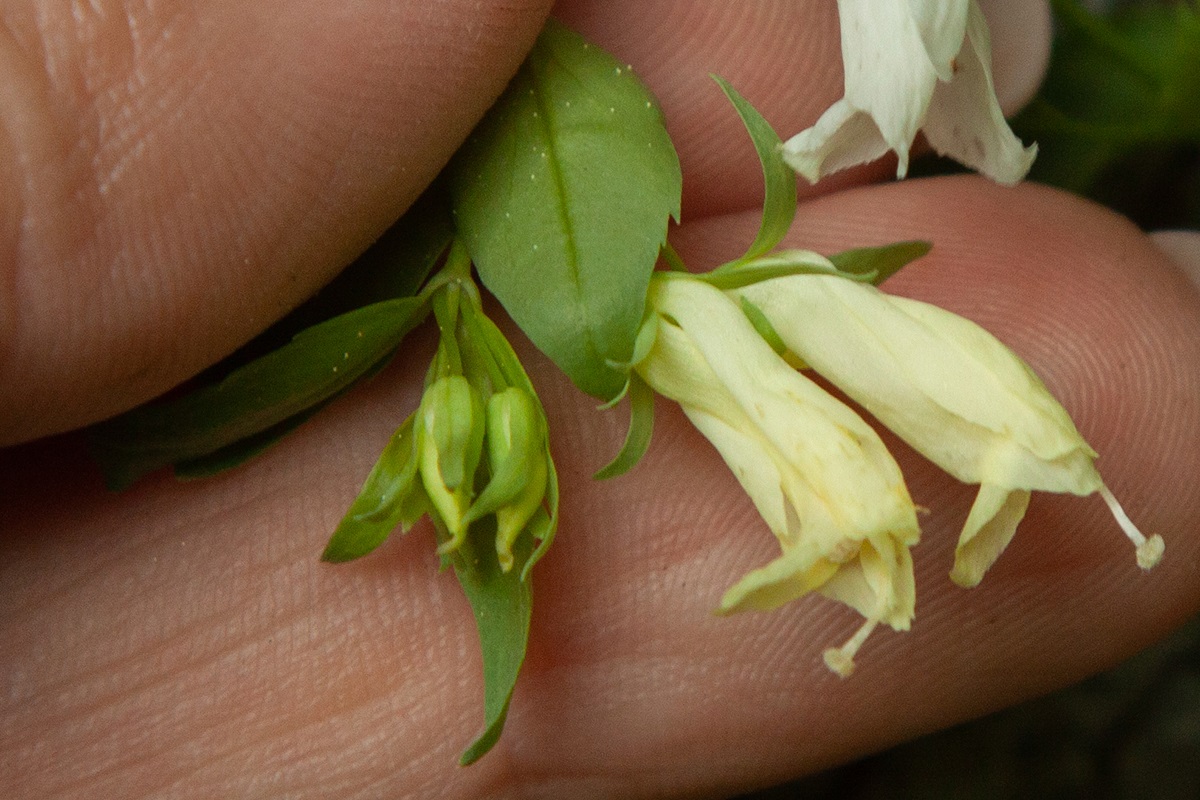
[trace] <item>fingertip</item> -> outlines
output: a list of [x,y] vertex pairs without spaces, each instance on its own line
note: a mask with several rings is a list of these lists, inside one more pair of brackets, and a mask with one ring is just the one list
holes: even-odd
[[1174,264],[1178,266],[1197,288],[1200,288],[1200,231],[1184,230],[1165,230],[1151,233],[1150,238],[1156,247],[1166,255]]
[[1036,93],[1048,68],[1053,28],[1051,10],[1046,0],[980,0],[980,6],[988,22],[991,37],[993,60],[993,75],[997,97],[1006,115],[1013,114],[1029,102]]

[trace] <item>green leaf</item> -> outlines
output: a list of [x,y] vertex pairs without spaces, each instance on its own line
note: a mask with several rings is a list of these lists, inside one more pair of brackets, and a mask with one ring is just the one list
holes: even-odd
[[405,515],[405,503],[417,482],[418,461],[415,450],[414,415],[410,415],[395,433],[381,454],[360,492],[333,534],[321,558],[327,562],[345,562],[365,555],[383,543]]
[[301,417],[306,412],[339,393],[378,366],[425,316],[429,306],[423,298],[404,298],[377,303],[337,317],[301,332],[288,344],[240,368],[215,385],[207,386],[180,397],[147,405],[92,428],[91,448],[110,488],[122,489],[153,470],[172,464],[199,460]]
[[[525,571],[512,570],[506,573],[501,570],[494,546],[495,528],[485,520],[473,526],[470,542],[475,554],[463,553],[464,557],[454,559],[455,571],[475,617],[482,652],[484,689],[484,730],[462,755],[459,764],[466,766],[478,760],[492,748],[502,732],[515,684],[526,653],[532,609],[532,588]],[[519,564],[529,559],[531,537],[523,536],[516,541],[514,552]]]
[[764,198],[763,215],[757,236],[743,258],[748,259],[760,256],[775,248],[782,240],[793,223],[797,207],[796,172],[783,161],[781,153],[782,140],[761,114],[723,78],[713,75],[714,79],[734,106],[752,140],[762,166],[764,182]]
[[628,361],[643,312],[650,275],[666,236],[668,217],[679,215],[681,182],[679,162],[654,99],[629,68],[551,19],[510,86],[463,147],[451,168],[451,191],[455,222],[483,281],[527,335],[585,392],[605,399],[619,392],[626,376],[610,364]]
[[911,262],[924,256],[932,249],[932,243],[924,241],[906,241],[882,246],[853,249],[829,256],[829,259],[840,271],[869,280],[876,285],[883,283],[889,277]]
[[639,462],[648,449],[652,437],[654,418],[654,391],[635,373],[631,373],[629,377],[630,423],[626,438],[618,455],[607,465],[595,473],[594,479],[600,480],[612,478],[625,474]]
[[238,466],[265,452],[313,416],[330,402],[330,398],[257,433],[246,437],[206,455],[175,462],[173,469],[176,478],[180,480],[196,480],[211,477]]

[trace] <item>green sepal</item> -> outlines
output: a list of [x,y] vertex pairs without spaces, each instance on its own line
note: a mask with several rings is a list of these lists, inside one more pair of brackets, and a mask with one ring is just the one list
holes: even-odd
[[594,479],[603,480],[623,475],[635,466],[647,452],[652,436],[654,420],[654,392],[644,380],[636,373],[630,373],[628,385],[628,396],[630,403],[630,423],[623,446],[615,458],[607,465],[594,474]]
[[559,518],[559,485],[557,471],[548,446],[545,453],[545,463],[547,467],[547,482],[543,505],[534,515],[526,529],[529,533],[529,540],[539,542],[520,571],[521,580],[527,580],[534,565],[546,554],[556,535]]
[[[469,547],[452,555],[451,562],[474,615],[479,636],[483,665],[484,701],[484,730],[460,757],[460,766],[470,765],[486,754],[501,736],[517,679],[526,654],[532,610],[532,588],[526,571],[502,571],[493,546],[495,529],[488,518],[472,526]],[[533,559],[529,554],[532,539],[521,536],[515,544],[514,556],[528,565]]]
[[459,336],[464,354],[464,368],[471,380],[486,394],[499,393],[510,387],[519,388],[534,396],[534,391],[521,363],[504,335],[486,315],[477,301],[463,304]]
[[[91,428],[91,450],[110,489],[124,489],[145,474],[172,464],[196,461],[290,421],[349,387],[391,355],[409,331],[423,320],[429,308],[423,297],[383,301],[349,312],[302,331],[288,344],[235,370],[221,381],[175,399],[146,405]],[[252,455],[263,448],[250,448],[242,455]]]
[[417,475],[418,463],[414,423],[415,415],[410,415],[393,435],[384,449],[358,495],[330,539],[321,559],[327,562],[345,562],[365,555],[380,545],[406,516],[406,502],[418,484]]
[[932,244],[926,241],[914,240],[880,246],[853,249],[829,256],[829,260],[840,272],[852,277],[879,285],[908,264],[926,255],[932,248]]
[[764,183],[764,201],[762,217],[758,233],[743,258],[748,260],[765,254],[773,249],[781,242],[793,223],[797,208],[796,172],[782,158],[782,140],[761,114],[723,78],[713,75],[714,79],[735,108],[751,138],[762,167]]
[[450,281],[433,295],[432,303],[434,316],[439,330],[439,345],[427,377],[427,384],[431,384],[439,379],[451,376],[462,376],[464,371],[463,359],[457,336],[462,288],[458,282]]

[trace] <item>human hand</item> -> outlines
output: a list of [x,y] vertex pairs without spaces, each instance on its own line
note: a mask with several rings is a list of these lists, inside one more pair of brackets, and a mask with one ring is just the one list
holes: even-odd
[[[255,464],[207,482],[182,484],[158,475],[121,496],[105,494],[72,437],[10,449],[0,464],[4,551],[0,665],[7,684],[0,718],[5,796],[663,796],[712,794],[772,783],[1041,692],[1103,667],[1163,634],[1198,605],[1187,564],[1197,556],[1188,534],[1199,509],[1200,299],[1181,273],[1136,230],[1098,207],[1031,186],[1006,191],[971,177],[847,189],[890,171],[885,164],[819,187],[822,195],[803,206],[790,242],[824,252],[917,237],[935,242],[935,251],[887,284],[981,321],[1035,366],[1102,454],[1101,469],[1145,530],[1164,534],[1168,557],[1149,577],[1135,568],[1127,544],[1097,499],[1037,496],[1012,546],[977,590],[958,590],[947,578],[953,543],[972,494],[897,445],[914,500],[931,510],[916,552],[919,592],[915,629],[907,634],[877,633],[850,681],[828,674],[818,655],[858,624],[853,614],[818,597],[763,615],[716,619],[707,612],[741,574],[773,557],[777,544],[716,455],[670,404],[661,404],[654,447],[636,472],[604,485],[587,476],[618,447],[621,429],[526,347],[523,352],[549,413],[563,483],[563,529],[553,551],[535,571],[538,599],[527,662],[503,739],[469,770],[452,766],[480,724],[477,650],[469,613],[451,577],[437,572],[431,534],[425,527],[390,542],[368,560],[335,567],[315,562],[327,537],[398,420],[417,403],[423,358],[403,356],[374,382],[336,403]],[[191,165],[216,206],[235,210],[223,226],[178,210],[180,244],[145,234],[170,253],[204,232],[225,264],[186,292],[138,295],[93,355],[75,353],[89,328],[70,328],[45,355],[82,358],[65,378],[27,354],[23,386],[5,408],[28,414],[69,392],[48,431],[108,412],[224,353],[266,320],[247,319],[214,334],[215,322],[243,316],[244,302],[279,311],[304,296],[403,206],[456,144],[430,118],[413,132],[403,109],[379,109],[398,68],[367,84],[381,94],[356,98],[362,75],[331,62],[337,77],[322,79],[329,97],[362,108],[340,135],[319,124],[278,159],[291,164],[296,152],[322,164],[328,149],[352,148],[345,185],[318,171],[309,191],[333,193],[319,203],[236,181],[223,166]],[[840,91],[833,3],[571,3],[561,17],[631,62],[662,98],[685,168],[685,219],[675,241],[689,263],[703,267],[735,253],[754,235],[758,194],[754,154],[708,71],[726,75],[784,134],[807,126]],[[495,46],[511,69],[540,25],[539,9],[491,13],[508,21]],[[303,19],[323,36],[411,41],[412,21],[339,32],[316,10]],[[253,272],[239,266],[245,242],[230,230],[244,208],[264,216],[250,228],[278,248],[258,258]],[[132,325],[172,332],[170,347],[126,350]],[[116,362],[156,375],[135,388],[85,364]],[[498,75],[472,108],[453,110],[462,135],[502,85]],[[141,225],[153,224],[147,211],[113,228],[132,253]],[[29,310],[47,336],[60,328],[64,305]],[[467,66],[454,50],[431,73]],[[183,348],[194,347],[193,361],[163,367]],[[148,256],[131,274],[166,268]],[[247,129],[248,142],[287,125]],[[304,158],[289,175],[311,175]],[[145,165],[144,187],[162,164]],[[1037,18],[1008,4],[1014,19]],[[307,49],[303,66],[323,67]],[[464,93],[478,74],[454,83]]]

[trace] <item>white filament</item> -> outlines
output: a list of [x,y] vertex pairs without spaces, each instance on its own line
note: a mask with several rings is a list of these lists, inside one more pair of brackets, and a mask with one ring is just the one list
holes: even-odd
[[849,677],[855,667],[853,659],[857,652],[870,634],[878,624],[878,620],[872,619],[867,619],[846,643],[840,647],[827,649],[823,654],[825,663],[829,669],[843,678]]
[[1123,509],[1119,502],[1106,485],[1101,484],[1099,493],[1108,506],[1114,518],[1130,540],[1134,543],[1136,550],[1137,564],[1144,570],[1149,570],[1158,564],[1162,557],[1165,546],[1161,537],[1156,534],[1148,538],[1142,534]]

